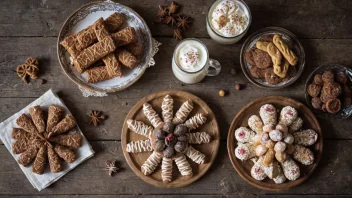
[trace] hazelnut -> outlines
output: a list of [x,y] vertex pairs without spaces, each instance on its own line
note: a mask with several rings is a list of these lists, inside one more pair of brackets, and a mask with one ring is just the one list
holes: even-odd
[[236,90],[241,90],[242,87],[241,84],[238,84],[235,86]]
[[219,92],[219,96],[223,97],[224,95],[225,97],[225,91],[224,90],[220,90]]
[[231,74],[234,75],[238,74],[237,73],[237,70],[234,68],[231,69]]

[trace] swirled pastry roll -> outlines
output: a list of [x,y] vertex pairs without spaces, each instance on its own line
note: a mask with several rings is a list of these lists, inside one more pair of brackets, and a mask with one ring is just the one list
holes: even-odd
[[185,125],[190,129],[188,130],[193,130],[198,128],[202,125],[207,121],[207,117],[203,114],[202,113],[198,113],[192,117],[185,122]]
[[195,149],[190,145],[189,145],[184,153],[188,157],[193,161],[199,164],[204,164],[205,162],[205,158],[206,156],[202,153],[199,151]]
[[145,140],[131,141],[131,142],[127,144],[126,151],[130,153],[139,153],[144,152],[153,151],[153,149],[151,143],[149,139]]
[[143,106],[143,110],[144,114],[155,128],[161,128],[163,124],[162,120],[149,103],[145,103]]
[[193,133],[186,133],[186,134],[188,141],[189,144],[205,144],[210,142],[211,140],[211,136],[206,132],[197,132]]
[[173,116],[173,99],[170,95],[166,95],[163,100],[161,108],[162,110],[162,115],[163,121],[167,123],[172,122]]
[[141,168],[142,171],[144,175],[148,175],[154,172],[158,165],[161,161],[162,154],[158,153],[159,152],[154,151],[148,158],[144,163]]
[[171,158],[163,157],[162,162],[161,169],[162,173],[161,175],[163,182],[168,183],[172,181],[172,162],[173,160]]
[[182,176],[192,176],[193,174],[192,169],[184,154],[180,154],[178,155],[174,158],[176,165]]
[[140,121],[136,121],[136,120],[129,119],[128,121],[127,119],[127,124],[129,129],[136,133],[144,136],[148,138],[149,138],[153,131],[153,127],[150,126]]
[[193,109],[193,102],[191,100],[187,100],[189,101],[184,102],[180,108],[176,113],[174,117],[172,122],[176,125],[183,123],[184,123],[187,118],[189,114]]

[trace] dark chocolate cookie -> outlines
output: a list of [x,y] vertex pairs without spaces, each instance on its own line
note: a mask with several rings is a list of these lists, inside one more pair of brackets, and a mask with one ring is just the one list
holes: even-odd
[[342,91],[341,92],[341,88],[340,84],[333,82],[329,82],[331,83],[325,83],[323,87],[323,90],[326,95],[331,98],[335,98],[339,96],[340,95]]
[[258,40],[265,42],[273,42],[273,36],[275,35],[271,34],[266,34],[268,35],[265,35],[259,38],[261,39]]
[[341,101],[339,99],[335,98],[336,99],[329,99],[326,104],[326,108],[329,113],[338,113],[336,112],[340,111],[341,107]]
[[334,80],[334,73],[331,71],[325,71],[322,76],[322,79],[324,83],[326,83],[333,82]]
[[259,69],[258,67],[254,66],[254,67],[252,66],[250,70],[250,73],[252,77],[259,79],[263,79],[265,78],[265,74],[266,70],[271,70],[269,69],[273,70],[273,68],[271,67],[264,69]]
[[322,109],[322,106],[323,104],[319,97],[316,97],[312,98],[312,102],[311,100],[312,106],[316,109],[320,109],[318,110]]
[[307,90],[308,94],[312,97],[316,97],[320,94],[321,90],[321,86],[314,83],[310,83],[312,84],[309,84]]
[[253,52],[253,59],[255,63],[256,66],[260,69],[264,69],[269,67],[272,66],[272,61],[270,55],[266,52],[259,49],[255,49]]
[[255,63],[253,57],[253,53],[255,49],[251,49],[245,53],[245,59],[249,65],[250,64],[251,66],[255,66]]
[[314,77],[314,83],[319,85],[323,85],[323,83],[324,83],[322,79],[322,75],[320,74],[316,74]]
[[275,74],[273,70],[267,70],[265,73],[265,80],[270,84],[274,85],[278,84],[283,80],[280,77]]

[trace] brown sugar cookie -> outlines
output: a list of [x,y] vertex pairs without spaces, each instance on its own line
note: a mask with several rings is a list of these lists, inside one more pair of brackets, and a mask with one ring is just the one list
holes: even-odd
[[256,66],[261,69],[264,69],[268,67],[272,66],[272,61],[270,55],[268,53],[258,49],[255,49],[253,52],[253,59],[255,63]]
[[252,77],[259,79],[264,79],[265,77],[265,72],[268,70],[273,70],[273,68],[271,67],[264,69],[259,69],[258,67],[254,66],[252,66],[250,70],[250,73]]
[[323,104],[322,106],[322,110],[323,112],[327,112],[326,105],[327,104]]
[[275,35],[271,34],[266,34],[268,35],[265,35],[259,38],[261,39],[258,40],[265,42],[273,42],[273,36]]
[[333,82],[329,82],[331,83],[325,83],[323,87],[324,93],[331,98],[335,98],[339,96],[340,95],[342,91],[341,92],[341,88],[340,84]]
[[253,57],[253,53],[255,49],[251,49],[245,53],[245,58],[248,64],[252,65],[250,66],[255,66],[255,63]]
[[312,83],[308,85],[308,89],[307,90],[308,94],[312,97],[316,97],[320,94],[321,90],[321,86],[314,83]]
[[265,80],[270,84],[274,85],[278,84],[283,80],[280,77],[275,74],[273,70],[267,70],[265,73]]
[[347,75],[343,73],[340,73],[336,75],[336,82],[337,82],[342,85],[346,85],[347,84],[349,79],[348,79]]
[[318,110],[322,109],[322,106],[323,104],[319,97],[314,97],[314,99],[313,97],[311,102],[312,106],[316,109],[320,109]]
[[325,103],[331,98],[326,94],[324,92],[324,91],[322,91],[320,97],[321,101],[324,103]]
[[340,111],[341,107],[341,101],[339,99],[335,98],[336,99],[329,99],[326,104],[326,108],[329,113],[338,113],[336,112]]
[[318,85],[323,85],[323,83],[324,83],[322,79],[322,75],[320,74],[316,74],[314,77],[314,83]]
[[333,82],[334,80],[334,73],[331,71],[325,71],[322,76],[322,79],[324,83]]

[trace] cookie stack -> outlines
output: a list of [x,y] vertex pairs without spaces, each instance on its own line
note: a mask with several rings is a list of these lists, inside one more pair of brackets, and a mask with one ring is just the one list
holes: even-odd
[[296,54],[282,38],[281,35],[275,34],[269,34],[261,37],[256,43],[255,47],[246,52],[245,57],[246,61],[250,66],[250,73],[252,77],[259,79],[263,79],[270,84],[276,85],[282,82],[286,82],[297,74],[297,70],[296,66],[298,61],[298,58]]
[[311,101],[312,106],[316,109],[333,114],[334,114],[340,111],[342,107],[347,107],[351,106],[351,90],[348,85],[350,83],[348,78],[345,73],[340,73],[336,74],[332,71],[326,71],[322,74],[316,74],[312,83],[308,85],[307,92],[312,98]]

